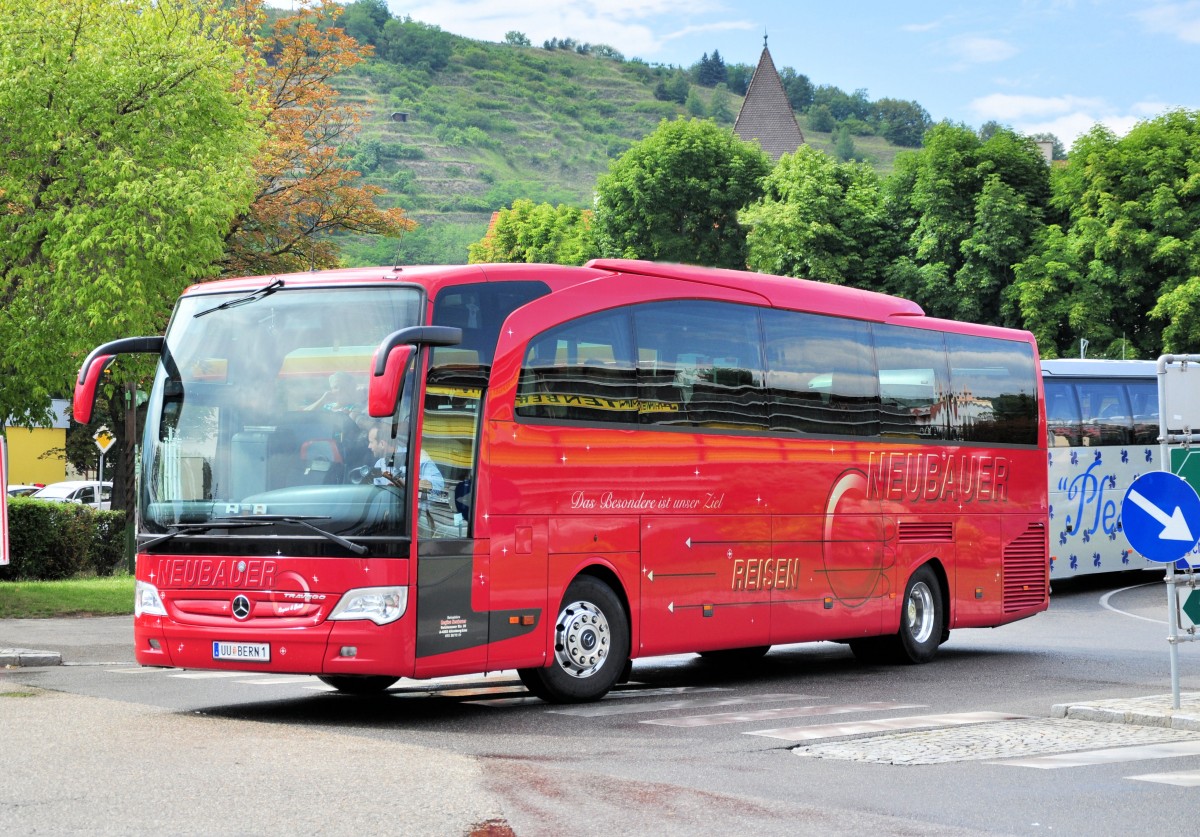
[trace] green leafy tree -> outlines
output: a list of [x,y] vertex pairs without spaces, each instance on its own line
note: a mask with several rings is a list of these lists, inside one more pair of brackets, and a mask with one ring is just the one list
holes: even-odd
[[768,156],[755,144],[743,142],[730,131],[711,122],[679,119],[661,122],[654,132],[625,152],[599,180],[596,192],[596,231],[599,248],[604,255],[682,262],[724,267],[744,268],[746,256],[745,234],[738,221],[737,212],[762,194],[762,179],[772,168]]
[[892,270],[887,290],[918,301],[929,313],[950,318],[968,313],[995,323],[1002,313],[1001,294],[1013,275],[1009,266],[1029,255],[1044,219],[1050,196],[1049,172],[1033,142],[1002,129],[984,143],[970,128],[941,122],[926,133],[924,150],[898,155],[894,173],[885,184],[896,225],[908,239],[904,252]]
[[528,47],[532,46],[530,39],[522,32],[515,30],[511,30],[505,33],[504,43],[511,46]]
[[469,263],[517,262],[580,265],[597,255],[592,234],[592,212],[565,205],[535,204],[529,199],[518,199],[510,207],[499,211],[484,238],[469,247]]
[[246,62],[234,21],[221,8],[184,0],[0,0],[0,178],[0,345],[4,346],[0,387],[0,418],[43,417],[51,397],[65,393],[84,354],[99,342],[125,335],[161,332],[175,298],[187,284],[212,274],[231,218],[248,206],[255,187],[251,162],[262,137],[252,116],[253,92],[239,88],[238,77]]
[[868,165],[840,162],[809,146],[802,146],[793,154],[785,154],[764,181],[764,195],[741,213],[740,220],[748,229],[749,267],[758,271],[873,289],[880,287],[898,242],[889,222],[880,180]]
[[385,0],[355,0],[355,2],[347,4],[338,25],[350,36],[361,44],[379,45],[384,28],[391,16]]
[[833,132],[837,126],[837,123],[827,104],[820,104],[811,108],[808,113],[808,125],[810,130],[820,132]]
[[[1200,157],[1200,112],[1179,110],[1138,124],[1120,139],[1100,125],[1076,140],[1066,167],[1055,170],[1053,206],[1062,218],[1062,240],[1051,255],[1064,264],[1064,282],[1043,291],[1054,310],[1069,310],[1070,316],[1053,330],[1057,351],[1068,354],[1081,337],[1089,340],[1092,355],[1116,356],[1128,345],[1138,357],[1153,357],[1165,351],[1193,351],[1200,336],[1194,305],[1200,271],[1200,195],[1196,162]],[[1018,287],[1012,292],[1026,318],[1035,315],[1032,302],[1047,274],[1043,266],[1056,260],[1038,251],[1017,267]]]
[[709,117],[719,124],[726,125],[732,125],[736,119],[736,115],[732,107],[730,93],[725,84],[719,84],[714,88],[708,112]]
[[856,151],[849,126],[843,124],[836,129],[834,137],[834,156],[841,162],[856,161]]
[[798,113],[807,112],[814,102],[815,89],[808,77],[799,73],[791,67],[784,67],[779,72],[780,80],[789,101],[794,111]]
[[881,135],[890,142],[897,145],[913,148],[920,147],[925,133],[932,126],[932,121],[928,113],[915,101],[903,101],[887,98],[883,98],[874,102],[872,120]]

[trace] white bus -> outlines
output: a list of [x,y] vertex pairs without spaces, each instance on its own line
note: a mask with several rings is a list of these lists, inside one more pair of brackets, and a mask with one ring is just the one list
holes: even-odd
[[[1131,482],[1143,473],[1160,470],[1159,419],[1157,368],[1156,361],[1084,360],[1042,360],[1048,437],[1050,523],[1050,575],[1052,582],[1085,575],[1140,569],[1163,570],[1163,565],[1148,561],[1134,551],[1124,533],[1120,514],[1122,502]],[[1196,428],[1200,423],[1192,419],[1184,423]],[[1195,565],[1198,550],[1188,559]]]

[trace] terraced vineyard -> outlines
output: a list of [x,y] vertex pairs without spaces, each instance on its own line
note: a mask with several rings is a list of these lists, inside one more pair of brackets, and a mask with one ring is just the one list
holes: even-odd
[[[661,120],[694,114],[696,107],[656,99],[655,88],[672,69],[572,52],[478,42],[439,32],[449,46],[449,59],[438,69],[404,66],[374,58],[342,77],[338,86],[346,99],[360,105],[364,113],[358,140],[344,150],[368,182],[385,190],[380,203],[404,207],[420,226],[401,241],[346,237],[341,241],[345,260],[350,264],[466,262],[467,245],[483,236],[492,213],[518,199],[589,206],[596,180],[623,151],[652,131]],[[731,125],[743,100],[725,90],[693,86],[694,98],[720,122]],[[862,137],[855,142],[883,170],[890,169],[896,149],[877,137]],[[831,151],[832,136],[805,131],[809,143]]]

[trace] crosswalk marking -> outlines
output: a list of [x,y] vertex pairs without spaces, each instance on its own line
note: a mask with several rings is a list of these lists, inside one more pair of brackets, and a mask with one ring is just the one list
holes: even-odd
[[788,700],[811,700],[813,696],[790,694],[762,694],[751,698],[733,697],[702,699],[691,699],[663,702],[637,702],[625,701],[610,703],[606,701],[597,704],[556,708],[547,711],[552,713],[582,717],[600,717],[624,714],[707,708],[773,701]]
[[695,727],[750,722],[760,722],[785,718],[808,717],[859,712],[925,708],[925,705],[887,702],[880,701],[855,704],[827,705],[814,705],[795,707],[783,707],[743,713],[723,713],[672,718],[644,720],[640,723],[680,727]]
[[820,725],[753,731],[744,734],[768,737],[791,741],[809,741],[837,737],[901,730],[983,723],[993,721],[1021,719],[1028,716],[994,712],[969,712],[947,714],[904,717],[838,724]]
[[1191,771],[1182,771],[1171,773],[1163,773],[1145,774],[1126,777],[1133,780],[1156,783],[1166,784],[1184,787],[1195,787],[1200,786],[1200,769]]
[[990,764],[1048,769],[1097,765],[1142,760],[1166,758],[1200,754],[1200,740],[1107,748],[1090,751],[1056,754],[1009,760],[986,762]]
[[[609,692],[600,704],[593,704],[586,707],[575,707],[571,709],[548,710],[562,714],[595,715],[620,714],[624,711],[648,711],[646,710],[609,710],[597,711],[596,707],[610,707],[612,702],[651,696],[711,692],[724,692],[732,690],[725,687],[666,687],[658,689],[625,690]],[[472,704],[497,708],[534,703],[545,703],[539,699],[533,697],[522,687],[515,690],[524,696],[505,699],[488,699],[466,702]]]

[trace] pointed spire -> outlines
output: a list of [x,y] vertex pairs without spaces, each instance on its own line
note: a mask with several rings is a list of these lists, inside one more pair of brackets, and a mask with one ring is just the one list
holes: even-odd
[[735,133],[744,140],[757,140],[765,152],[776,162],[785,153],[792,153],[805,141],[766,44],[768,39],[764,32],[764,47],[757,67],[752,77],[734,127]]

